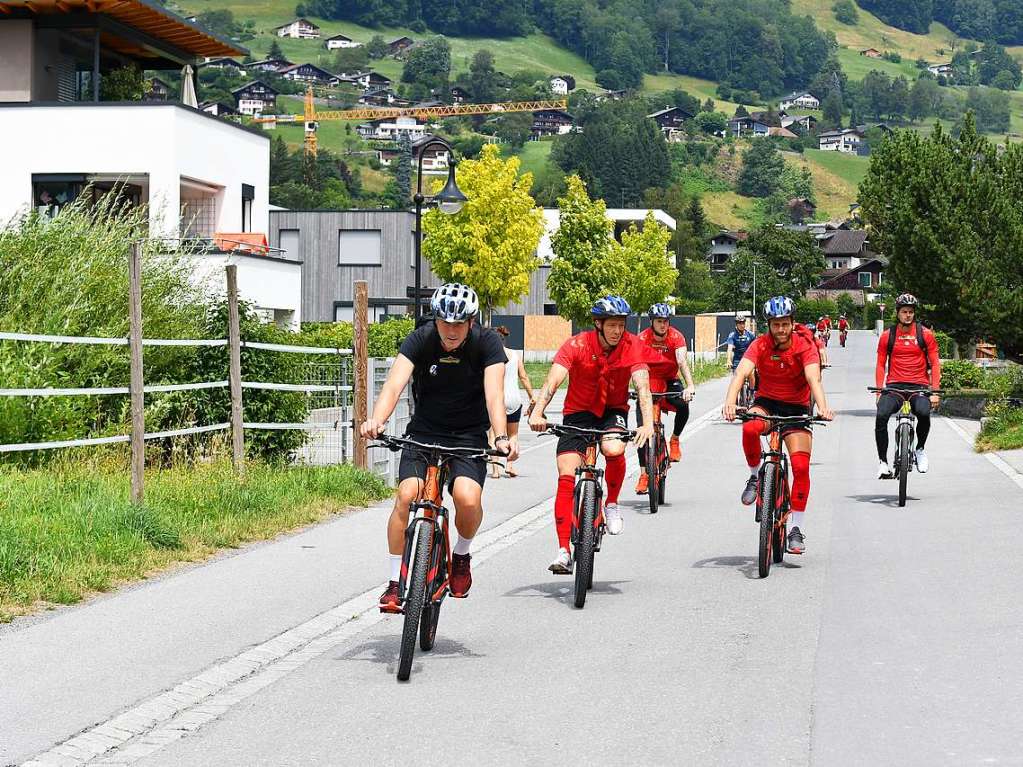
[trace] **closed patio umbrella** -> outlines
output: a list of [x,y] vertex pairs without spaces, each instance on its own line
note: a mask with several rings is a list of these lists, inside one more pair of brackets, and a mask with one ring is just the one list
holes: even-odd
[[198,101],[195,86],[192,67],[186,64],[182,71],[181,103],[194,108],[198,108]]

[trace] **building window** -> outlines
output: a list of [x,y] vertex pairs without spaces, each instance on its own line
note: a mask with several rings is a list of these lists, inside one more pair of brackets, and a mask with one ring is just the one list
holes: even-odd
[[248,232],[252,230],[252,212],[254,197],[254,186],[242,183],[242,205],[241,232]]
[[300,230],[296,229],[281,229],[278,234],[278,247],[282,252],[282,256],[287,259],[297,261],[302,261],[300,241]]
[[552,303],[547,303],[543,305],[543,314],[546,316],[555,316],[558,314],[556,304]]
[[216,211],[216,199],[212,196],[199,196],[190,198],[181,198],[182,237],[186,239],[191,238],[208,239],[212,238],[215,229]]
[[870,272],[859,272],[858,275],[859,285],[862,287],[870,287],[872,283],[871,274]]
[[56,216],[64,206],[74,201],[81,192],[86,182],[85,175],[35,174],[32,179],[32,194],[33,206],[40,214],[51,218]]
[[339,230],[339,255],[338,264],[343,266],[362,265],[373,265],[378,266],[382,264],[381,255],[381,230]]

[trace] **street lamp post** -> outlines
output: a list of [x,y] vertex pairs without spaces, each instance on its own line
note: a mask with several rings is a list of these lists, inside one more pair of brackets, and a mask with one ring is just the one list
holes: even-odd
[[[414,268],[415,272],[414,317],[417,322],[421,316],[421,302],[422,214],[425,198],[422,191],[423,159],[428,148],[435,146],[449,147],[446,143],[438,139],[432,139],[419,147],[419,156],[417,168],[417,191],[413,198],[415,206],[415,217]],[[452,156],[449,162],[449,173],[447,182],[442,190],[433,197],[442,212],[451,215],[460,211],[467,199],[457,186],[455,175],[456,164]]]

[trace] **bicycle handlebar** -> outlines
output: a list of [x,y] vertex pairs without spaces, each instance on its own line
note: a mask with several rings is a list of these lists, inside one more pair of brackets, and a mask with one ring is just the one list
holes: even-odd
[[890,393],[902,395],[923,394],[943,394],[945,390],[939,389],[934,389],[924,386],[910,389],[899,389],[888,387],[867,387],[868,391],[876,393]]
[[828,423],[828,421],[820,416],[813,416],[809,415],[801,416],[778,416],[759,413],[755,413],[740,409],[737,409],[737,419],[744,421],[758,419],[779,424],[808,423]]
[[406,438],[398,438],[382,434],[377,437],[377,441],[369,446],[386,447],[393,452],[405,449],[436,452],[444,455],[470,458],[507,457],[507,453],[492,449],[483,449],[468,447],[454,447],[420,442]]
[[[662,399],[674,396],[679,397],[683,397],[683,392],[659,392],[657,393],[651,392],[652,399]],[[629,392],[629,400],[638,400],[638,392]],[[695,398],[695,390],[691,396],[691,400]]]
[[607,430],[588,429],[564,424],[560,424],[548,423],[546,432],[558,436],[581,436],[588,437],[595,442],[607,438],[612,438],[619,439],[627,442],[635,438],[635,431]]

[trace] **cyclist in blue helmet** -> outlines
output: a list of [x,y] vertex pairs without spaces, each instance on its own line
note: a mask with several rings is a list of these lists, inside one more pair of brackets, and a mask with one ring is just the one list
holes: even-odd
[[[725,420],[734,421],[736,417],[736,404],[743,380],[756,370],[758,386],[754,403],[748,412],[779,416],[804,416],[810,413],[811,392],[822,417],[830,421],[835,415],[828,405],[820,375],[820,359],[816,345],[808,331],[794,323],[795,306],[791,298],[776,296],[765,303],[764,312],[769,332],[757,338],[748,349],[738,366],[728,390],[722,412]],[[800,426],[784,430],[782,436],[789,455],[792,473],[790,529],[786,539],[787,549],[795,555],[805,552],[804,517],[810,486],[810,457],[812,449],[812,435],[807,427]],[[758,477],[762,455],[761,438],[769,426],[765,420],[753,419],[743,423],[742,445],[750,475],[741,497],[743,505],[753,505],[758,495]]]
[[[628,429],[629,387],[631,381],[637,390],[644,424],[637,429],[636,446],[644,446],[652,435],[652,404],[648,364],[656,360],[636,336],[626,331],[626,319],[631,311],[628,303],[620,296],[608,295],[597,300],[590,309],[594,330],[582,332],[568,339],[559,349],[530,417],[530,429],[541,432],[547,428],[545,409],[567,376],[569,381],[563,408],[563,424],[581,428],[624,431]],[[558,483],[554,510],[559,550],[549,569],[556,574],[571,574],[573,565],[570,547],[576,469],[582,465],[587,445],[586,441],[577,437],[560,437],[557,448]],[[600,446],[606,461],[605,476],[607,491],[604,513],[607,530],[612,535],[622,533],[624,521],[617,502],[626,474],[625,442],[606,438]]]

